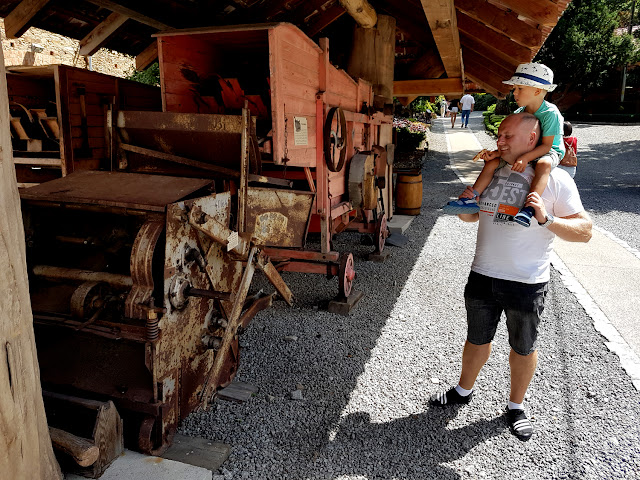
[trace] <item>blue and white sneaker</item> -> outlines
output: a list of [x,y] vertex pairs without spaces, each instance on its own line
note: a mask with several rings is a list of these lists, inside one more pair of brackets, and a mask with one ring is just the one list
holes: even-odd
[[529,227],[531,222],[532,217],[535,215],[535,210],[531,207],[524,207],[513,217],[513,221],[525,227]]
[[448,202],[442,209],[444,213],[455,215],[462,214],[473,214],[479,212],[479,207],[475,199],[465,198],[459,198],[459,199]]

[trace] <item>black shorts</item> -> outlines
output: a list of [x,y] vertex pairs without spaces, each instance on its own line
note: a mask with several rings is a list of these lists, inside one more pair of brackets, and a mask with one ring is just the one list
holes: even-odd
[[498,279],[471,272],[464,292],[468,329],[467,339],[471,344],[480,345],[490,343],[494,338],[502,312],[505,311],[510,346],[517,353],[521,355],[529,355],[536,350],[539,323],[544,309],[544,303],[548,289],[548,282],[533,284]]

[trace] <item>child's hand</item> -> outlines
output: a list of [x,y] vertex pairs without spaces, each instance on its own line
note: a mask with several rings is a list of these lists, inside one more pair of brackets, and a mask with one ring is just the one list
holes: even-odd
[[528,163],[524,158],[523,156],[520,156],[514,163],[511,167],[513,171],[518,172],[524,172],[525,169]]
[[476,197],[476,195],[472,186],[467,186],[465,190],[460,196],[459,198],[467,198],[472,199]]
[[486,149],[484,149],[474,156],[473,161],[475,162],[481,159],[487,162],[499,157],[499,153],[497,150],[493,151],[490,151]]

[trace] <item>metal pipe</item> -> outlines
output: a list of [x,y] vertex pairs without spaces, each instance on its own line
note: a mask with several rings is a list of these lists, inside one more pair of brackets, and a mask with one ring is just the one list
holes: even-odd
[[66,280],[103,282],[112,286],[119,287],[131,287],[133,283],[131,277],[126,275],[69,268],[44,265],[36,265],[33,269],[33,274],[37,276],[55,280]]

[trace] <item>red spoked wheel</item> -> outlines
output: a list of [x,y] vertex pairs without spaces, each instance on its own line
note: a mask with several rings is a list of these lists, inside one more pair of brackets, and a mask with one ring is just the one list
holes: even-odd
[[389,231],[387,225],[386,214],[383,214],[379,219],[376,226],[376,241],[375,243],[376,247],[376,251],[373,253],[379,254],[383,251],[385,244],[386,239],[389,235]]
[[343,253],[340,257],[339,284],[339,294],[347,298],[351,294],[352,288],[356,273],[354,266],[354,259],[352,253]]
[[324,151],[325,161],[329,170],[333,172],[340,172],[344,166],[346,159],[346,147],[347,143],[346,138],[347,132],[346,119],[343,110],[338,107],[334,107],[329,110],[326,119],[324,129]]

